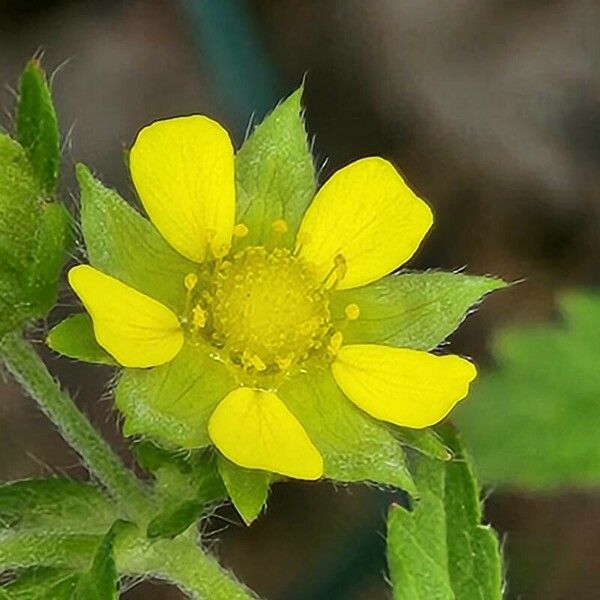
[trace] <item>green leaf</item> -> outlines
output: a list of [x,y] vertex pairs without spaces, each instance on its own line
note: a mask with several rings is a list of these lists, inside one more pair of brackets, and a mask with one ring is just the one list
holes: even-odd
[[115,191],[106,188],[80,163],[77,167],[77,176],[81,192],[81,215],[82,229],[89,260],[93,266],[167,305],[179,314],[183,311],[186,297],[183,281],[186,274],[197,271],[197,265],[180,255],[167,244],[152,224],[124,201]]
[[501,561],[497,536],[491,528],[481,524],[481,509],[477,485],[468,458],[455,434],[446,429],[445,441],[454,452],[454,459],[448,463],[421,456],[417,460],[415,477],[421,498],[410,511],[398,506],[392,506],[388,520],[388,559],[395,600],[500,600],[502,596]]
[[94,334],[92,321],[88,313],[80,313],[71,316],[61,322],[50,331],[47,339],[47,343],[51,349],[65,356],[82,361],[99,364],[116,365],[116,361],[98,343]]
[[60,137],[56,113],[46,77],[38,59],[32,59],[27,65],[21,77],[16,122],[16,138],[25,149],[33,167],[34,172],[40,188],[46,196],[51,196],[54,192],[58,183],[60,160]]
[[[0,599],[17,600],[71,600],[80,575],[69,570],[46,567],[33,567],[21,571],[16,579],[0,589]],[[6,595],[2,597],[2,589]]]
[[218,402],[234,388],[234,383],[225,366],[211,357],[209,348],[186,344],[174,360],[165,365],[149,369],[124,369],[115,393],[116,404],[124,417],[123,431],[126,436],[137,435],[145,436],[165,446],[193,449],[211,444],[207,429],[208,420]]
[[187,530],[200,517],[204,504],[196,500],[187,500],[179,503],[161,513],[150,522],[147,529],[147,535],[150,539],[163,538],[173,538]]
[[559,303],[564,317],[562,323],[541,324],[504,330],[497,335],[493,347],[497,363],[496,368],[481,375],[469,398],[456,414],[468,446],[473,453],[478,471],[486,483],[535,490],[546,490],[564,487],[597,486],[600,479],[600,446],[597,441],[600,421],[600,294],[596,292],[579,292],[566,295]]
[[82,575],[78,582],[72,600],[116,600],[118,592],[118,577],[113,550],[117,536],[133,527],[131,523],[124,521],[116,521],[100,543],[96,552],[90,569]]
[[344,329],[344,342],[349,343],[382,343],[421,350],[432,350],[454,332],[474,305],[481,301],[486,294],[505,287],[506,283],[499,279],[485,276],[473,276],[455,273],[429,271],[423,273],[409,272],[392,275],[362,288],[341,291],[334,294],[330,303],[333,321],[343,321],[345,307],[354,302],[360,307],[360,316],[356,321],[348,322]]
[[68,250],[73,242],[71,216],[63,204],[51,203],[43,206],[38,228],[33,243],[27,288],[29,296],[37,306],[36,312],[41,315],[47,313],[56,304],[58,293],[58,284],[62,270],[67,259]]
[[280,389],[279,394],[287,406],[305,428],[311,440],[323,456],[325,477],[342,482],[358,482],[369,481],[396,486],[414,495],[416,490],[401,446],[387,426],[372,419],[354,406],[343,394],[328,371],[312,370],[310,374],[300,375]]
[[246,524],[250,525],[259,515],[266,503],[272,479],[272,474],[264,471],[246,469],[233,463],[221,455],[218,455],[218,468],[228,493],[236,509]]
[[301,111],[302,88],[300,88],[278,106],[258,125],[236,155],[237,219],[249,228],[249,233],[244,242],[254,246],[268,243],[272,235],[271,224],[278,219],[285,219],[288,225],[288,240],[293,242],[302,217],[316,190],[316,175]]

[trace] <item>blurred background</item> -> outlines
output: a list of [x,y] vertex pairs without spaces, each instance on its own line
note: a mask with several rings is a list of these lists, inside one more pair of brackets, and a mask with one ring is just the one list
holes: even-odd
[[[411,267],[467,268],[469,272],[527,281],[489,299],[453,338],[453,350],[473,357],[482,366],[490,365],[489,341],[494,329],[506,323],[530,323],[555,318],[557,290],[598,285],[600,278],[600,4],[594,0],[274,0],[0,0],[0,120],[0,125],[10,128],[14,104],[13,90],[26,60],[42,49],[46,68],[53,72],[53,89],[63,131],[65,191],[75,197],[72,166],[82,160],[127,198],[133,197],[121,155],[140,127],[155,119],[190,113],[207,113],[226,125],[240,145],[250,123],[262,117],[305,78],[307,118],[322,178],[353,159],[375,153],[390,158],[436,212],[436,226]],[[390,597],[384,578],[384,520],[392,493],[367,487],[287,484],[274,486],[267,513],[250,529],[245,528],[232,510],[220,508],[207,529],[206,540],[245,583],[270,600],[377,600]],[[503,537],[508,598],[556,600],[600,598],[600,494],[571,487],[552,492],[491,489],[485,515]],[[52,473],[83,474],[75,456],[38,411],[9,380],[0,381],[0,481]],[[111,372],[58,359],[43,350],[43,329],[32,332],[51,368],[107,437],[126,454],[109,398],[99,392]],[[125,594],[125,599],[175,599],[183,596],[165,586],[146,583]]]

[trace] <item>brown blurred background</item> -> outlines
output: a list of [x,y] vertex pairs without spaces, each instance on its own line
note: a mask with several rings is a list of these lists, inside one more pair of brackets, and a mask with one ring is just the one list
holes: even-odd
[[[258,118],[306,77],[307,116],[323,178],[354,158],[374,153],[391,158],[435,211],[438,223],[412,267],[468,268],[471,273],[494,273],[510,280],[526,278],[527,282],[489,300],[454,338],[454,348],[485,364],[488,335],[502,322],[538,320],[552,315],[555,290],[599,283],[600,235],[600,4],[593,0],[179,0],[0,0],[0,105],[5,108],[0,125],[10,128],[14,101],[11,91],[27,58],[41,48],[47,69],[54,69],[53,88],[64,135],[64,192],[75,197],[72,168],[76,161],[86,162],[108,183],[132,198],[121,154],[141,126],[157,118],[195,112],[206,113],[226,124],[240,144],[253,113]],[[269,600],[377,600],[390,597],[384,582],[384,515],[392,494],[363,487],[288,484],[275,486],[268,511],[250,530],[243,527],[231,509],[218,510],[206,539],[241,579]],[[508,598],[556,600],[600,598],[600,497],[590,492],[569,491],[556,496],[493,493],[487,503],[487,516],[504,539]],[[0,481],[57,472],[84,476],[75,456],[43,417],[11,382],[0,383]],[[43,350],[44,330],[32,331],[53,370],[107,437],[126,454],[110,399],[100,392],[109,372],[56,359]],[[157,584],[145,584],[125,594],[125,598],[168,599],[181,597],[178,592]],[[63,312],[74,302],[65,293]]]

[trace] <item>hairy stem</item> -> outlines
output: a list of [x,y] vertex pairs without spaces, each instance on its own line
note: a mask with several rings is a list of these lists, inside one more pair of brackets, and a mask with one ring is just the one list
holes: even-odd
[[150,495],[143,485],[125,465],[79,410],[69,396],[63,392],[48,371],[33,347],[17,333],[10,333],[0,339],[0,356],[4,361],[8,369],[31,397],[36,401],[41,409],[56,426],[65,440],[78,452],[88,468],[105,486],[126,512],[129,518],[136,520],[147,518],[151,509]]
[[173,584],[196,600],[257,600],[257,596],[234,578],[232,574],[220,566],[217,561],[188,539],[182,538],[170,540],[165,539],[152,542],[135,538],[128,543],[129,548],[122,547],[117,550],[117,567],[120,572],[136,575],[150,576]]

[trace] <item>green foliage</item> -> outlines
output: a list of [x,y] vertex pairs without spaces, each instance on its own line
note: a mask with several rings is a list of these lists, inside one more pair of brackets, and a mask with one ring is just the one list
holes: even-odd
[[78,531],[82,533],[104,533],[115,519],[115,507],[99,489],[89,484],[72,480],[56,478],[25,480],[7,483],[0,486],[0,528],[62,531]]
[[186,344],[175,359],[168,364],[151,369],[125,369],[117,386],[115,394],[116,405],[124,416],[123,432],[127,436],[142,434],[168,447],[195,449],[210,444],[207,429],[207,422],[217,404],[234,386],[225,366],[211,358],[207,349]]
[[116,521],[101,541],[96,551],[90,568],[81,575],[71,600],[116,600],[118,589],[118,577],[113,550],[116,538],[121,533],[133,527],[130,523],[123,521]]
[[273,475],[263,471],[245,469],[233,463],[224,457],[219,455],[218,460],[218,468],[227,491],[236,509],[246,524],[250,525],[259,515],[266,503]]
[[89,261],[91,265],[165,304],[180,314],[185,300],[183,281],[185,275],[196,270],[196,265],[179,254],[168,245],[151,223],[131,207],[114,191],[103,186],[84,165],[78,164],[77,176],[81,192],[81,223]]
[[80,575],[69,570],[46,567],[33,567],[19,572],[18,577],[0,590],[0,599],[5,600],[72,600],[79,576]]
[[338,292],[333,295],[331,308],[334,321],[344,321],[344,308],[351,303],[356,303],[360,309],[360,318],[347,324],[344,330],[345,343],[382,343],[421,350],[432,350],[454,332],[474,305],[481,301],[486,294],[504,288],[507,284],[500,279],[484,276],[473,276],[456,273],[430,271],[421,273],[407,272],[389,276],[362,288]]
[[147,535],[150,539],[161,538],[173,538],[187,530],[189,526],[198,520],[203,511],[204,504],[196,500],[187,500],[178,503],[168,508],[155,517],[149,524],[147,530]]
[[91,317],[86,313],[79,313],[70,316],[58,324],[51,330],[46,340],[49,347],[53,350],[65,356],[87,362],[99,364],[116,365],[116,361],[98,344],[95,337]]
[[454,459],[447,463],[420,456],[416,466],[415,477],[420,499],[410,511],[396,505],[391,508],[388,521],[388,559],[395,600],[499,600],[502,596],[501,562],[497,537],[490,527],[481,525],[481,509],[478,489],[468,458],[455,434],[446,428],[445,441],[454,453]]
[[44,74],[37,60],[32,60],[23,72],[17,116],[17,142],[5,134],[0,134],[0,246],[0,337],[23,326],[27,321],[44,316],[56,303],[59,277],[71,243],[71,219],[63,205],[44,201],[55,192],[60,157],[56,116]]
[[271,224],[278,219],[285,219],[289,228],[288,241],[293,241],[305,210],[315,194],[316,178],[314,166],[301,113],[301,100],[303,89],[300,88],[275,108],[253,132],[236,155],[237,219],[249,228],[249,233],[243,242],[252,245],[268,243],[272,236]]
[[542,324],[501,331],[494,341],[493,350],[497,363],[495,368],[480,378],[469,399],[456,415],[467,444],[473,453],[478,471],[486,483],[536,490],[546,490],[561,487],[597,486],[600,479],[600,446],[597,441],[600,422],[600,295],[596,292],[579,292],[565,295],[559,303],[563,316],[561,323]]
[[147,441],[135,443],[135,453],[139,463],[154,475],[156,482],[156,492],[160,502],[161,510],[149,524],[147,530],[148,537],[153,538],[163,537],[172,538],[183,532],[198,519],[209,504],[228,496],[218,470],[216,458],[211,449],[191,452],[173,451],[167,450]]
[[340,482],[359,482],[370,481],[397,486],[411,493],[416,492],[401,446],[391,433],[391,429],[357,409],[343,394],[328,371],[317,371],[313,369],[307,374],[296,377],[280,390],[280,395],[288,407],[305,427],[310,438],[323,456],[325,476]]
[[32,59],[27,65],[21,77],[20,84],[16,123],[16,139],[23,146],[31,163],[39,188],[46,197],[52,196],[58,183],[60,160],[60,136],[56,113],[45,74],[38,59]]
[[425,455],[438,460],[448,460],[453,456],[451,452],[432,428],[420,429],[421,430],[398,427],[394,427],[392,430],[396,438],[403,446],[407,446]]

